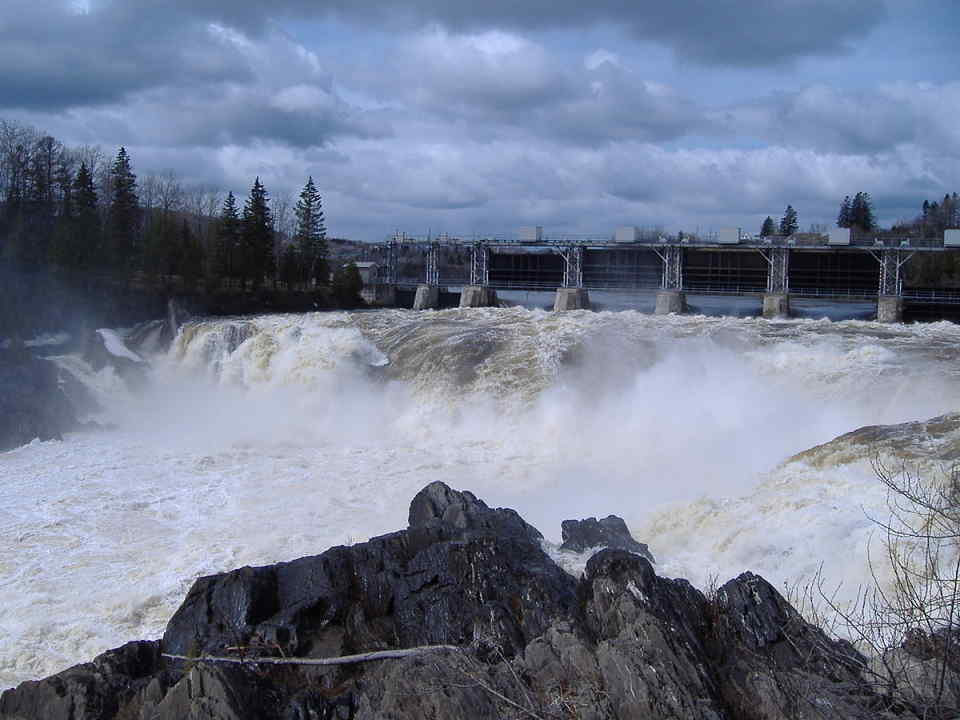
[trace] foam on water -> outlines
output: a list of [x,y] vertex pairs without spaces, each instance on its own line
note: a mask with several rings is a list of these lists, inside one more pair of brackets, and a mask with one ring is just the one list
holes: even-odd
[[666,574],[687,576],[702,585],[752,568],[779,584],[803,577],[825,559],[827,573],[855,582],[865,578],[864,549],[871,527],[862,510],[884,502],[867,462],[819,463],[802,457],[780,466],[787,457],[862,425],[926,418],[958,408],[958,328],[949,324],[890,327],[866,322],[785,321],[687,316],[660,318],[634,312],[558,313],[512,308],[414,313],[394,310],[217,320],[187,325],[166,356],[152,358],[152,383],[143,393],[129,393],[109,368],[95,374],[74,356],[57,359],[96,392],[116,429],[26,446],[0,457],[0,686],[47,674],[130,639],[157,636],[197,575],[296,557],[403,527],[412,494],[434,479],[472,490],[491,504],[513,506],[554,541],[564,518],[618,513],[652,549]]

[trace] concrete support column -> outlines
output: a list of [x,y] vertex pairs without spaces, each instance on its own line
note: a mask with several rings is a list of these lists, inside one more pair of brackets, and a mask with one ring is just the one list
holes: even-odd
[[687,308],[685,291],[672,289],[670,290],[662,290],[657,293],[656,300],[655,315],[677,314],[681,314],[685,312]]
[[462,287],[459,308],[494,307],[498,306],[496,291],[487,287],[475,285],[470,285]]
[[586,309],[590,308],[588,291],[584,288],[566,287],[557,289],[555,298],[554,309],[556,311]]
[[900,323],[903,319],[903,297],[896,295],[882,295],[878,297],[877,314],[877,321],[884,323]]
[[438,286],[422,284],[417,287],[413,308],[415,310],[435,309],[439,307],[439,294],[440,290]]
[[762,314],[764,318],[769,319],[788,317],[790,314],[789,294],[785,293],[768,293],[763,296],[763,307]]

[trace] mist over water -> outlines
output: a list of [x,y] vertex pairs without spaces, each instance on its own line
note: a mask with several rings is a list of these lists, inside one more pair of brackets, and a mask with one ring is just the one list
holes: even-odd
[[141,394],[129,393],[109,369],[95,374],[74,356],[57,359],[96,391],[116,429],[31,445],[0,456],[0,687],[53,672],[130,639],[157,636],[197,575],[284,560],[404,527],[409,499],[433,479],[473,491],[490,504],[514,507],[554,542],[564,518],[619,513],[657,557],[661,574],[686,576],[702,587],[715,573],[722,581],[750,568],[778,584],[808,576],[824,560],[826,574],[855,583],[866,578],[865,549],[871,527],[863,508],[883,505],[866,457],[815,467],[803,461],[781,464],[794,454],[864,425],[924,419],[957,409],[960,329],[948,323],[894,327],[859,321],[802,320],[778,322],[732,317],[657,317],[632,311],[555,313],[517,307],[415,313],[391,310],[201,321],[185,326],[168,354],[152,358],[151,382]]

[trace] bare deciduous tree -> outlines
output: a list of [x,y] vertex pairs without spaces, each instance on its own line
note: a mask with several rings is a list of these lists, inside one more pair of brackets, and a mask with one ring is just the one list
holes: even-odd
[[811,608],[818,598],[834,615],[834,620],[824,623],[826,616],[820,612],[814,621],[853,641],[870,657],[865,680],[890,699],[891,707],[905,707],[925,720],[943,720],[960,716],[960,570],[960,473],[956,467],[943,469],[932,478],[904,465],[895,468],[877,458],[873,464],[874,474],[887,490],[888,518],[872,518],[881,533],[881,555],[869,554],[873,585],[860,590],[854,602],[845,605],[836,601],[836,591],[827,592],[820,574],[805,592]]

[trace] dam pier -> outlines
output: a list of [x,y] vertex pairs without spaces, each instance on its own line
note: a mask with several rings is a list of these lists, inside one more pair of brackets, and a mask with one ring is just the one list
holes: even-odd
[[[655,314],[685,313],[688,295],[755,296],[761,300],[763,318],[789,317],[792,299],[875,302],[879,322],[902,322],[906,306],[951,305],[960,310],[960,290],[951,288],[913,288],[904,286],[904,267],[919,254],[960,252],[960,230],[947,230],[942,238],[854,237],[849,229],[837,229],[825,234],[806,233],[790,236],[751,237],[729,228],[707,238],[644,238],[617,230],[613,237],[559,235],[546,237],[538,227],[516,238],[487,238],[466,240],[445,235],[425,238],[400,233],[373,248],[379,260],[376,277],[367,290],[368,302],[383,306],[397,304],[398,293],[414,291],[412,309],[420,310],[451,306],[450,287],[460,287],[459,307],[474,308],[498,305],[498,291],[554,291],[554,311],[590,309],[590,291],[610,291],[655,294]],[[459,259],[458,272],[441,271],[448,266],[440,259],[451,254]],[[419,267],[419,277],[411,276],[411,268]]]

